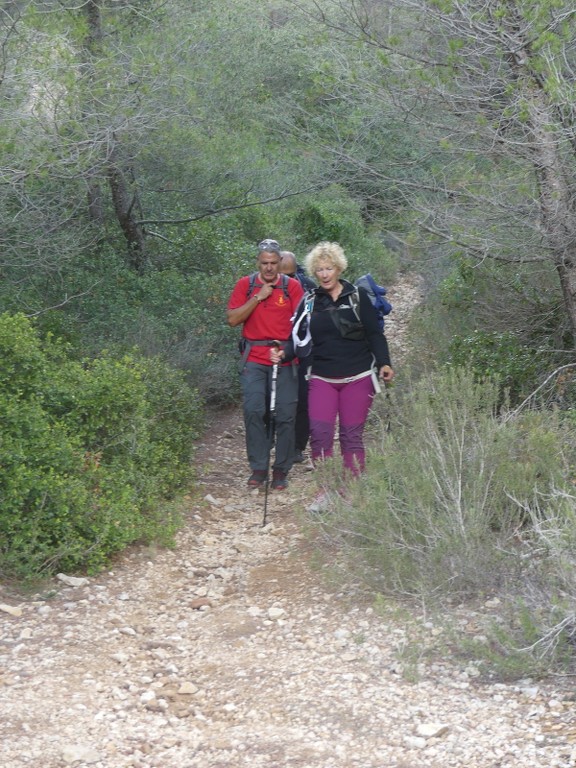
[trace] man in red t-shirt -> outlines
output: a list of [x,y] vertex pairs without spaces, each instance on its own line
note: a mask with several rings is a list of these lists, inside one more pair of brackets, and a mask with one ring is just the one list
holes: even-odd
[[292,325],[291,320],[304,292],[298,281],[280,274],[280,247],[276,241],[268,239],[260,242],[258,248],[257,273],[254,280],[249,275],[239,279],[233,290],[227,307],[227,319],[230,326],[243,325],[242,341],[245,348],[241,376],[247,454],[252,473],[248,481],[250,487],[260,487],[266,482],[271,448],[266,425],[273,363],[279,364],[276,388],[275,415],[276,443],[271,488],[283,491],[287,486],[287,475],[292,465],[294,453],[294,424],[298,391],[297,368],[290,361],[292,357],[290,341]]

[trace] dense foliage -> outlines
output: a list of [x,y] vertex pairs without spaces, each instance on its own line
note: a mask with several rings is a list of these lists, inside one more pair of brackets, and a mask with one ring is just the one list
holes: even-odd
[[68,348],[50,337],[43,339],[23,315],[0,315],[0,421],[0,576],[30,579],[58,569],[96,569],[129,543],[157,539],[169,544],[177,526],[176,508],[171,504],[176,494],[191,481],[192,444],[201,427],[201,405],[198,397],[186,384],[181,375],[153,357],[105,355],[87,360],[71,359]]
[[[497,13],[466,3],[347,3],[337,0],[261,3],[245,0],[231,4],[152,0],[95,0],[78,6],[30,0],[10,5],[1,18],[5,99],[2,103],[0,214],[3,218],[0,309],[25,312],[88,355],[112,344],[163,356],[213,403],[236,397],[233,361],[236,334],[225,327],[224,307],[234,279],[252,268],[255,241],[271,235],[301,258],[320,238],[341,240],[350,258],[351,273],[372,270],[383,283],[391,280],[398,264],[426,274],[432,306],[442,306],[441,335],[431,340],[437,359],[461,359],[469,338],[477,348],[509,333],[505,348],[539,349],[537,371],[521,369],[528,355],[514,354],[517,365],[502,372],[513,394],[525,392],[524,382],[568,361],[573,345],[571,249],[561,233],[571,230],[564,188],[569,190],[572,168],[569,102],[572,79],[552,64],[562,51],[569,71],[572,16],[562,14],[563,3],[523,3]],[[543,163],[544,138],[551,162]]]

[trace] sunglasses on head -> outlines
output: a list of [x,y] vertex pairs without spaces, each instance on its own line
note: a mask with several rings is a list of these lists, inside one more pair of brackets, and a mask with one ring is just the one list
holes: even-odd
[[275,250],[278,249],[279,251],[279,244],[276,240],[270,239],[266,239],[261,241],[258,245],[258,250],[263,251],[271,248]]

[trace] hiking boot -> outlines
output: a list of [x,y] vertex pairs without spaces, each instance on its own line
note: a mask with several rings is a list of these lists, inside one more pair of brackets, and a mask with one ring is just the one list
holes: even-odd
[[247,482],[247,485],[252,488],[258,488],[263,486],[267,478],[267,474],[266,470],[254,470],[251,475]]
[[298,450],[296,450],[294,455],[293,462],[296,463],[302,463],[305,461],[305,457],[302,451]]
[[287,478],[287,473],[283,471],[278,469],[273,469],[273,476],[271,484],[271,488],[275,490],[281,491],[286,489],[288,485]]

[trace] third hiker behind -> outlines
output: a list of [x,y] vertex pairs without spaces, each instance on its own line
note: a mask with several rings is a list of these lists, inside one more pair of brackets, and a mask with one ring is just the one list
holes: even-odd
[[[298,401],[295,420],[295,446],[294,463],[301,463],[305,461],[304,453],[308,444],[309,434],[308,389],[308,383],[307,376],[308,368],[311,364],[311,357],[305,357],[299,359],[298,372]],[[316,289],[316,284],[298,264],[294,253],[287,251],[281,251],[281,272],[298,280],[305,292]]]

